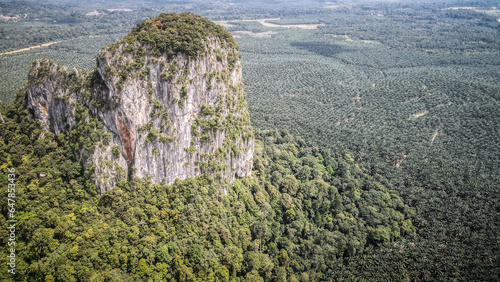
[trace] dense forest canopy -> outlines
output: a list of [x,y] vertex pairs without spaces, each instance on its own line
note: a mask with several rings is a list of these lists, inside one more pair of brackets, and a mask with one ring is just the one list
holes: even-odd
[[[500,15],[498,1],[382,2],[253,2],[215,3],[174,1],[144,5],[136,1],[105,4],[91,1],[87,7],[65,1],[48,4],[15,1],[0,2],[1,14],[11,17],[19,15],[19,21],[0,21],[0,53],[48,43],[54,44],[0,56],[2,113],[2,170],[11,165],[19,170],[20,249],[19,276],[35,280],[172,279],[182,280],[194,277],[221,280],[240,276],[241,280],[294,281],[357,279],[380,280],[500,280],[500,201],[498,193],[500,154],[499,139]],[[103,197],[98,197],[89,177],[69,152],[81,135],[55,136],[48,133],[39,139],[41,129],[14,95],[25,80],[28,67],[35,58],[50,57],[68,68],[91,69],[98,49],[123,38],[136,23],[164,12],[196,12],[219,24],[234,36],[240,48],[251,119],[258,139],[253,176],[236,181],[226,197],[214,198],[212,180],[203,176],[169,186],[153,185],[146,180],[131,179]],[[97,119],[76,133],[82,134],[100,126]],[[2,197],[2,216],[6,215],[6,198]],[[0,189],[7,189],[5,170]],[[6,243],[5,227],[0,233]]]
[[236,48],[236,43],[230,33],[224,30],[222,26],[217,25],[202,17],[194,14],[185,12],[180,14],[172,13],[163,13],[158,16],[146,20],[138,24],[122,41],[131,44],[138,42],[150,47],[153,52],[160,54],[166,53],[169,58],[171,58],[179,53],[184,53],[192,58],[207,51],[205,46],[208,40],[219,40],[224,48]]
[[[349,153],[334,154],[310,146],[286,132],[268,131],[259,133],[255,157],[255,169],[252,176],[234,181],[227,196],[219,196],[215,180],[206,175],[177,182],[173,185],[153,184],[146,179],[123,180],[111,191],[100,197],[89,170],[84,170],[71,153],[75,144],[89,145],[98,142],[103,124],[92,117],[89,122],[82,122],[69,134],[56,135],[46,131],[43,138],[38,138],[43,131],[39,121],[30,116],[22,104],[23,96],[20,91],[16,102],[2,107],[3,124],[0,129],[3,135],[1,153],[3,168],[15,167],[18,176],[16,186],[19,215],[16,276],[9,277],[15,280],[101,281],[120,278],[129,281],[150,278],[157,280],[192,280],[196,278],[224,281],[238,276],[248,280],[324,280],[344,273],[343,260],[363,251],[368,246],[384,246],[416,234],[411,221],[414,210],[405,205],[398,194],[382,176],[368,174],[363,164],[354,163]],[[7,276],[6,254],[3,259],[2,278]],[[1,185],[7,186],[7,177],[2,174]],[[9,235],[2,229],[1,237],[4,241]],[[89,117],[89,112],[82,111],[82,120]],[[3,207],[8,204],[3,197]],[[1,221],[8,219],[2,214]]]

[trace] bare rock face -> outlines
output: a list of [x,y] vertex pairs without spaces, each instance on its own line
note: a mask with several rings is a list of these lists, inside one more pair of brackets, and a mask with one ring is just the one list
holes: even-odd
[[81,112],[86,110],[105,125],[98,145],[89,150],[81,150],[75,153],[86,165],[94,170],[96,183],[103,193],[115,186],[118,181],[132,176],[149,178],[155,183],[173,183],[177,178],[182,179],[206,173],[221,183],[223,189],[234,180],[235,174],[241,177],[251,174],[254,141],[242,81],[240,56],[233,37],[220,27],[199,16],[188,13],[176,14],[164,14],[141,23],[121,42],[104,47],[99,53],[95,70],[89,73],[67,72],[55,63],[46,59],[35,61],[31,67],[26,93],[26,104],[47,129],[57,134],[68,133],[80,124],[87,122]]
[[65,125],[75,126],[74,115],[74,107],[70,105],[76,100],[75,96],[71,91],[69,85],[73,84],[75,77],[66,72],[56,63],[48,59],[43,59],[33,62],[28,76],[30,85],[27,89],[28,108],[33,110],[36,117],[40,119],[45,128],[57,134],[66,131]]

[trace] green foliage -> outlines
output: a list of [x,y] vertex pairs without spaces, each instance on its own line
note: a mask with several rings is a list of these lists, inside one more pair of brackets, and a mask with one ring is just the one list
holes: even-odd
[[162,54],[166,54],[169,59],[180,53],[184,53],[193,58],[206,51],[207,40],[218,39],[224,48],[237,48],[234,40],[232,36],[220,26],[200,16],[186,12],[178,14],[172,13],[164,14],[151,18],[139,23],[122,41],[132,45],[136,42],[144,43],[153,53]]
[[121,147],[117,145],[113,145],[115,146],[112,146],[111,150],[114,157],[114,158],[118,158],[120,154],[121,150]]
[[181,91],[180,95],[182,99],[187,99],[188,95],[188,91],[185,85],[183,85],[181,89]]
[[[325,11],[316,11],[304,16],[274,21],[278,23],[301,20],[304,24],[320,20],[324,25],[315,30],[289,30],[264,27],[256,23],[235,21],[231,31],[279,32],[269,38],[259,38],[241,33],[238,42],[242,51],[246,89],[253,126],[257,128],[284,128],[321,148],[337,151],[350,150],[353,160],[366,162],[369,174],[385,176],[401,194],[401,201],[416,208],[416,214],[411,227],[417,229],[421,241],[406,253],[409,244],[385,254],[383,250],[373,251],[365,257],[358,255],[342,279],[374,280],[427,279],[435,280],[468,279],[497,280],[500,276],[500,268],[484,262],[484,254],[490,254],[493,261],[499,261],[499,256],[492,254],[498,249],[493,242],[500,230],[497,223],[499,198],[493,189],[500,180],[498,133],[499,118],[497,105],[499,67],[499,28],[495,18],[473,10],[447,10],[434,4],[361,5]],[[326,164],[327,173],[337,172],[341,176],[351,178],[356,174],[356,168],[337,161]],[[387,233],[372,225],[371,244],[383,244],[387,234],[396,237],[403,233],[403,224]],[[354,199],[364,199],[356,181],[347,185]],[[314,171],[304,167],[296,177],[302,181],[313,176]],[[363,215],[378,214],[380,210],[358,209]],[[345,217],[336,220],[349,223],[349,214],[342,213]],[[273,185],[279,185],[279,174],[274,174]],[[425,261],[414,268],[412,260]],[[259,169],[267,165],[255,162]],[[397,271],[409,268],[416,271]],[[382,191],[385,184],[376,188]],[[388,265],[384,269],[376,265]]]
[[[302,183],[332,175],[350,180],[329,182],[332,196],[350,191],[344,196],[327,200],[342,203],[341,211],[333,217],[315,216],[315,221],[350,231],[351,218],[366,217],[375,223],[366,228],[367,247],[357,248],[356,255],[331,259],[334,271],[322,273],[330,280],[499,280],[498,229],[498,24],[495,18],[479,11],[446,9],[449,5],[400,3],[341,6],[335,9],[313,9],[263,10],[265,3],[246,2],[237,7],[221,5],[216,8],[197,3],[194,7],[211,19],[229,20],[227,30],[237,33],[245,63],[244,75],[253,125],[258,128],[285,128],[315,145],[338,152],[349,149],[355,161],[346,159],[342,154],[325,157],[323,162],[309,157],[300,162],[296,160],[305,140],[295,140],[295,148],[287,148],[293,155],[270,150],[254,159],[254,175],[266,176],[266,192],[256,191],[253,204],[245,197],[245,212],[237,211],[242,222],[251,220],[262,200],[270,196],[276,219],[286,220],[285,214],[293,203],[296,219],[289,224],[300,222],[300,210],[294,199],[301,198],[303,205],[316,209],[314,198],[303,199],[303,189],[320,195],[314,185]],[[43,56],[64,64],[69,69],[92,69],[96,51],[111,42],[119,41],[135,23],[165,7],[153,2],[130,13],[102,11],[107,16],[85,17],[80,6],[59,6],[15,1],[0,3],[3,15],[30,14],[17,23],[7,22],[0,27],[1,52],[62,40],[62,42],[14,54],[1,55],[0,68],[4,79],[0,85],[0,98],[9,102],[20,87],[31,62]],[[1,164],[17,165],[31,159],[31,165],[41,168],[25,175],[34,182],[24,185],[34,201],[52,206],[46,196],[57,188],[53,177],[63,175],[63,189],[49,196],[75,201],[62,207],[64,201],[56,200],[64,220],[67,209],[75,209],[67,216],[80,221],[80,202],[91,197],[92,181],[84,177],[80,165],[59,155],[69,156],[77,146],[63,143],[64,138],[50,136],[34,142],[29,135],[18,135],[21,131],[31,132],[36,140],[41,129],[29,129],[25,123],[20,128],[11,119],[21,122],[22,107],[1,112],[6,123],[1,125],[7,142]],[[120,250],[92,261],[85,251],[98,247],[78,243],[56,250],[50,260],[67,266],[56,269],[47,262],[24,258],[18,263],[21,275],[31,275],[32,280],[70,281],[65,272],[81,280],[140,280],[132,271],[139,265],[139,254],[154,272],[150,277],[154,281],[191,277],[198,268],[187,271],[187,257],[170,265],[177,251],[186,251],[184,243],[163,262],[152,262],[136,249],[104,245],[99,250]],[[270,227],[273,235],[282,238],[279,242],[264,243],[263,250],[272,256],[275,264],[269,280],[263,266],[248,276],[259,273],[266,281],[322,280],[306,272],[312,265],[296,263],[298,245],[309,249],[308,257],[317,257],[318,251],[303,243],[292,245],[287,237],[299,232]],[[93,224],[69,223],[43,227],[46,218],[29,216],[22,224],[31,235],[38,227],[54,228],[54,237],[86,241],[76,236]],[[234,264],[227,268],[231,277],[246,275],[255,258],[238,249],[259,248],[262,244],[240,245],[228,249],[223,255]],[[385,210],[376,208],[379,203],[391,202],[396,211],[407,203],[417,211],[412,220],[405,219],[396,227],[385,225]],[[237,21],[245,18],[281,18],[272,24],[326,24],[311,30],[266,27],[256,21]],[[360,168],[374,178],[367,194],[363,181],[354,181]],[[321,237],[322,242],[362,245],[349,237]],[[417,230],[419,235],[408,242],[386,244],[387,233],[389,238],[412,234]],[[287,265],[274,259],[283,246],[293,246]],[[347,212],[346,198],[371,204]],[[198,125],[192,135],[210,140],[209,133]],[[214,273],[225,273],[226,259],[219,265],[210,260]],[[271,143],[289,142],[282,133],[269,137]],[[81,130],[82,142],[90,142],[91,127]],[[67,150],[54,155],[54,144],[46,140],[58,138],[56,147],[65,146]],[[123,230],[109,242],[119,241],[127,231],[118,222],[116,230]],[[114,270],[93,269],[102,259]],[[51,176],[35,179],[33,175],[49,171]],[[239,56],[227,53],[227,60],[234,63]],[[129,62],[132,75],[140,61]],[[161,132],[156,140],[174,140]],[[209,195],[208,185],[200,188],[201,195]],[[469,6],[496,6],[490,1]],[[279,158],[269,163],[268,157],[278,153]],[[253,228],[240,236],[253,236]],[[389,191],[400,190],[401,199]],[[134,45],[126,45],[127,52],[133,51]],[[282,165],[291,159],[297,161],[291,165]],[[429,112],[416,119],[413,114]],[[75,180],[68,185],[65,176]],[[57,254],[66,253],[69,260]],[[52,167],[60,167],[60,175]],[[145,70],[136,72],[145,77]]]
[[[16,185],[19,214],[18,239],[19,280],[57,280],[72,281],[98,279],[116,275],[122,279],[201,280],[218,279],[224,281],[244,277],[262,281],[286,277],[300,276],[303,269],[308,269],[308,275],[318,280],[327,279],[343,259],[363,250],[363,246],[396,241],[395,230],[407,230],[402,234],[407,238],[414,236],[410,219],[411,209],[399,203],[396,193],[384,179],[376,179],[383,184],[378,186],[371,175],[355,171],[349,179],[341,175],[340,171],[327,172],[324,164],[335,161],[354,171],[352,163],[343,156],[335,156],[297,142],[291,135],[274,132],[259,132],[254,160],[268,165],[253,172],[253,176],[235,180],[227,189],[228,195],[222,195],[220,183],[205,174],[169,185],[153,184],[147,179],[122,180],[114,189],[100,197],[91,175],[82,170],[74,155],[76,140],[91,143],[96,141],[80,139],[100,126],[81,122],[71,134],[57,136],[47,131],[44,138],[32,138],[34,132],[41,132],[40,123],[24,110],[21,97],[13,104],[8,104],[1,114],[5,121],[0,126],[1,140],[0,157],[5,164],[15,167],[19,177]],[[307,165],[321,171],[303,180],[296,177],[299,169]],[[349,183],[358,183],[352,187],[372,187],[359,192],[361,196],[353,199]],[[364,208],[378,210],[377,213],[363,214]],[[6,252],[0,249],[1,261],[5,262]],[[85,121],[87,113],[81,111],[78,117]],[[275,179],[278,170],[284,180]],[[0,221],[6,225],[3,209]],[[275,136],[288,141],[278,143]],[[7,240],[6,235],[0,232],[1,240]],[[383,191],[376,190],[383,185]]]

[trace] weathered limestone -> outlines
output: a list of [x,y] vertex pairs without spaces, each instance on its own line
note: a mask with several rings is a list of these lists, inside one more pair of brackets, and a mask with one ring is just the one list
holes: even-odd
[[237,50],[223,48],[219,38],[207,38],[204,43],[207,47],[205,53],[199,52],[197,57],[193,58],[181,53],[169,60],[165,55],[155,56],[147,46],[138,42],[114,44],[104,48],[99,52],[96,71],[85,74],[65,71],[54,62],[44,59],[35,61],[31,69],[26,93],[26,103],[46,129],[57,134],[66,133],[76,126],[75,108],[77,104],[83,105],[105,125],[105,132],[111,133],[111,139],[97,147],[91,152],[75,152],[86,166],[92,165],[95,169],[95,181],[103,193],[114,187],[117,182],[132,175],[138,177],[149,177],[155,183],[173,183],[176,178],[182,179],[207,173],[226,186],[231,183],[236,175],[243,177],[251,173],[254,140],[242,85],[241,64]]

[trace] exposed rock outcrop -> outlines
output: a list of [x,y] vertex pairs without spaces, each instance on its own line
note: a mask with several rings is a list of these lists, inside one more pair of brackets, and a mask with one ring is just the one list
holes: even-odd
[[95,70],[89,73],[68,72],[52,61],[45,59],[35,61],[30,71],[26,94],[26,104],[47,129],[57,134],[69,132],[84,121],[78,113],[82,107],[104,123],[104,135],[98,145],[89,151],[75,152],[85,165],[94,168],[96,183],[103,193],[113,188],[118,181],[132,175],[139,177],[150,177],[154,183],[172,183],[177,178],[182,179],[207,173],[220,182],[223,187],[232,182],[236,175],[243,177],[251,173],[254,140],[242,84],[241,65],[238,49],[231,35],[218,26],[201,17],[188,13],[176,14],[163,14],[139,24],[123,41],[103,48],[99,53]]

